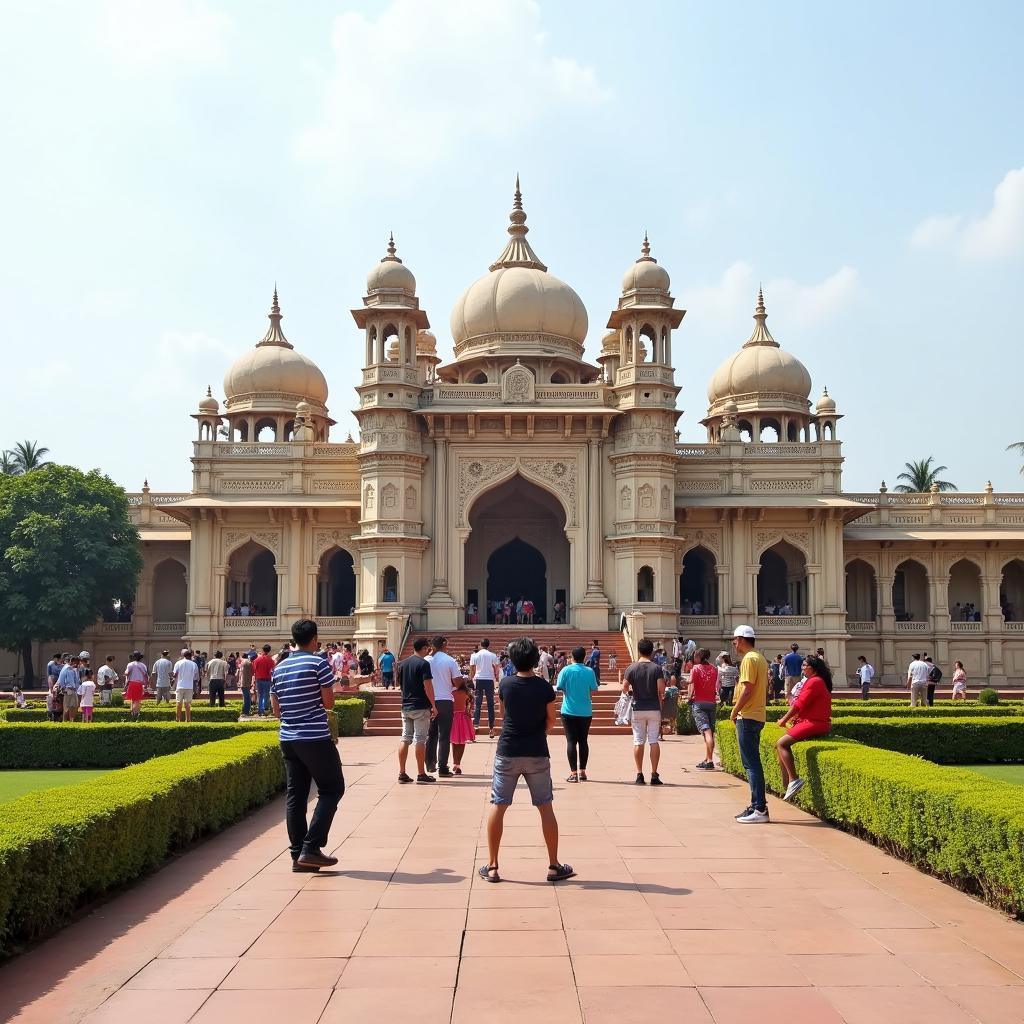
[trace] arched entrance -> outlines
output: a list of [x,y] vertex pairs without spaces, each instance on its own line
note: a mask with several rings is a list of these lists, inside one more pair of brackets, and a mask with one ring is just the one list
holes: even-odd
[[682,561],[682,571],[679,578],[679,591],[680,613],[684,615],[714,615],[718,613],[718,580],[715,555],[702,545],[688,550]]
[[488,621],[488,602],[509,598],[514,603],[520,598],[529,598],[535,605],[535,622],[553,622],[555,602],[561,602],[569,608],[570,545],[565,533],[566,513],[557,498],[546,490],[516,475],[478,498],[469,512],[470,533],[464,548],[465,582],[465,603],[478,605],[480,622]]
[[317,614],[323,616],[349,616],[356,605],[356,579],[352,555],[343,549],[337,548],[325,553],[321,561],[318,577]]
[[757,597],[759,614],[780,614],[807,615],[807,581],[806,560],[803,552],[783,539],[763,552],[760,558],[760,568],[757,580]]
[[231,554],[228,565],[227,598],[237,609],[247,605],[253,615],[276,615],[278,582],[274,553],[251,539]]

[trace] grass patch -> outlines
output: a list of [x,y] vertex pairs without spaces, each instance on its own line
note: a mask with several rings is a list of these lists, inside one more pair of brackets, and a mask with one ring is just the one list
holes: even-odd
[[1024,785],[1024,765],[964,765],[963,767],[969,770],[987,778],[1018,785]]
[[57,769],[47,770],[8,770],[0,771],[0,803],[19,798],[30,793],[35,793],[62,786],[85,782],[107,774],[108,769],[61,770]]

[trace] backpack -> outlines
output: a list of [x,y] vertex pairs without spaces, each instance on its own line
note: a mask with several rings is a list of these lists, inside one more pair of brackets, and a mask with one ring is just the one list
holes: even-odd
[[941,681],[943,674],[941,670],[937,665],[933,665],[929,674],[929,682],[936,684]]

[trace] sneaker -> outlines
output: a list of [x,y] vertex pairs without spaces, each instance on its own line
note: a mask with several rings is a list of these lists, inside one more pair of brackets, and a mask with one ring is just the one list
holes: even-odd
[[715,770],[715,764],[711,761],[706,761],[696,767],[705,770],[711,771]]
[[738,821],[745,817],[753,812],[753,805],[748,805],[745,809],[735,816],[735,819]]
[[402,771],[398,776],[398,782],[404,784],[410,783],[414,780],[406,773]]
[[295,864],[300,870],[307,870],[311,868],[318,869],[322,867],[332,867],[338,863],[338,858],[320,853],[301,853]]
[[791,801],[806,784],[805,780],[798,777],[791,782],[787,788],[783,798],[786,801]]
[[436,779],[432,775],[424,773],[425,774],[418,774],[416,780],[417,784],[424,784],[435,783]]
[[447,768],[440,768],[437,773],[439,777],[444,778],[448,778],[452,777],[452,772]]
[[642,772],[636,774],[635,785],[645,785],[646,781]]
[[659,774],[655,772],[651,774],[650,785],[663,785],[662,781]]
[[769,823],[770,819],[767,810],[762,810],[752,809],[749,813],[736,820],[741,823]]

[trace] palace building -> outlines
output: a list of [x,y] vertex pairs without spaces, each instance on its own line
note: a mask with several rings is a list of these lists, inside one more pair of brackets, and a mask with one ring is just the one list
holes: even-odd
[[[225,372],[222,403],[209,390],[196,407],[192,490],[181,495],[144,490],[130,497],[146,555],[131,620],[99,623],[81,641],[98,656],[190,644],[209,651],[285,639],[294,618],[314,616],[325,639],[354,638],[370,647],[385,639],[397,650],[408,628],[454,632],[496,599],[530,597],[540,622],[551,623],[559,612],[582,635],[622,628],[662,639],[682,633],[718,651],[738,623],[753,623],[769,656],[795,639],[852,675],[858,653],[868,656],[886,682],[902,678],[912,651],[928,650],[944,668],[958,657],[974,679],[1024,683],[1024,495],[995,493],[855,494],[842,491],[841,414],[826,389],[812,399],[812,375],[770,333],[764,297],[758,293],[750,336],[709,381],[704,443],[680,444],[673,350],[685,318],[646,239],[611,306],[596,365],[583,359],[589,314],[573,288],[550,272],[528,240],[527,217],[517,185],[506,241],[493,263],[456,300],[449,320],[455,358],[443,364],[412,273],[391,244],[368,273],[365,294],[352,312],[364,362],[354,382],[358,440],[332,441],[326,375],[285,336],[276,290],[265,335]],[[245,605],[251,615],[226,614]]]

